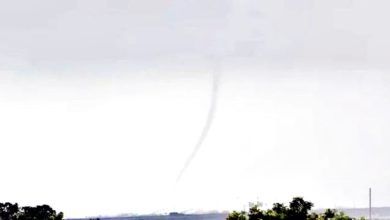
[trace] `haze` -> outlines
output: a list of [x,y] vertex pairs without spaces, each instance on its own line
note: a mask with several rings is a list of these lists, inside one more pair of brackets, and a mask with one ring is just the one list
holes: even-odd
[[[390,173],[385,170],[389,167],[390,91],[389,61],[390,32],[387,27],[389,2],[384,0],[365,1],[361,0],[296,1],[266,0],[122,0],[38,1],[16,0],[0,2],[0,141],[2,176],[0,191],[2,200],[26,205],[47,204],[66,213],[66,217],[79,217],[104,214],[167,212],[171,211],[240,209],[248,202],[258,200],[267,204],[286,202],[298,195],[315,203],[317,207],[367,207],[368,186],[373,188],[373,206],[390,205]],[[176,178],[197,141],[207,117],[212,89],[212,75],[218,69],[220,75],[215,115],[211,128],[198,153],[178,183]]]

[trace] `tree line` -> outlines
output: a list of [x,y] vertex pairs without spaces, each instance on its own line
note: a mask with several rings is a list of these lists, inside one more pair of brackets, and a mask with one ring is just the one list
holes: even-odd
[[6,203],[0,203],[0,220],[63,220],[65,215],[61,212],[58,213],[52,208],[48,205],[40,205],[33,207],[28,206],[20,207],[17,203],[13,204],[8,202]]
[[[301,197],[294,197],[291,202],[287,206],[282,203],[274,203],[271,209],[261,210],[261,205],[257,203],[255,204],[250,204],[249,211],[234,211],[230,213],[226,219],[229,220],[356,220],[348,216],[344,213],[334,209],[326,209],[323,213],[310,212],[314,204],[312,202],[306,201]],[[364,220],[365,218],[361,216],[360,220]]]

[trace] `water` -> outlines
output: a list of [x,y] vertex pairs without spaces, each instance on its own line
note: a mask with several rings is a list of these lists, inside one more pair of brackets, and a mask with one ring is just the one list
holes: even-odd
[[[224,213],[217,213],[213,214],[201,214],[181,215],[169,215],[149,216],[141,216],[121,217],[99,217],[100,220],[225,220],[228,214]],[[81,220],[96,219],[96,217],[94,218],[90,218],[68,219],[71,220]]]

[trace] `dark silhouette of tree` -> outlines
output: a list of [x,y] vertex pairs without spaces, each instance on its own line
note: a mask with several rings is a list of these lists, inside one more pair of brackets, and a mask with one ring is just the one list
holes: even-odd
[[345,213],[337,211],[338,210],[332,209],[327,209],[322,215],[323,219],[326,220],[349,220],[353,219],[349,217],[350,216],[345,215]]
[[287,219],[292,220],[306,220],[309,212],[313,206],[313,203],[306,201],[301,197],[294,197],[292,201],[290,202],[288,211],[287,212]]
[[42,205],[34,207],[26,206],[27,207],[22,207],[20,208],[17,203],[13,204],[9,203],[0,203],[0,220],[63,220],[64,216],[62,212],[61,212],[57,214],[56,211],[49,206],[47,205]]
[[248,215],[249,219],[250,220],[262,220],[264,217],[264,213],[260,210],[259,205],[255,204],[257,205],[254,205],[250,207]]
[[22,210],[23,211],[19,219],[20,220],[59,220],[63,219],[63,213],[61,213],[61,212],[57,215],[56,211],[51,208],[50,206],[46,205],[39,205],[41,206],[31,207],[23,207]]
[[276,218],[277,219],[286,219],[288,215],[288,209],[284,204],[280,203],[274,203],[272,208],[272,212],[273,211]]
[[19,207],[17,203],[13,204],[6,202],[8,203],[0,203],[0,220],[17,220],[17,216],[19,211]]
[[337,211],[333,209],[326,209],[322,215],[325,220],[334,218],[336,214]]

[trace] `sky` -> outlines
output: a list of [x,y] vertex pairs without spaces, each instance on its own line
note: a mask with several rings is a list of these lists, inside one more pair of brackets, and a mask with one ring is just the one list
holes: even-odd
[[[390,65],[388,58],[390,32],[387,27],[389,2],[385,0],[332,0],[324,1],[302,0],[144,0],[97,0],[37,1],[17,0],[0,2],[0,144],[2,175],[0,186],[1,202],[17,202],[21,205],[48,204],[68,217],[78,217],[127,213],[162,213],[172,211],[224,210],[241,209],[250,202],[259,201],[269,206],[274,202],[287,202],[294,196],[301,196],[313,202],[317,208],[332,207],[366,207],[368,203],[368,188],[373,187],[373,206],[390,206],[389,150],[390,115]],[[213,95],[215,95],[213,119],[202,145],[180,180],[176,179],[199,139],[208,117]],[[213,76],[218,72],[218,93],[213,94]]]

